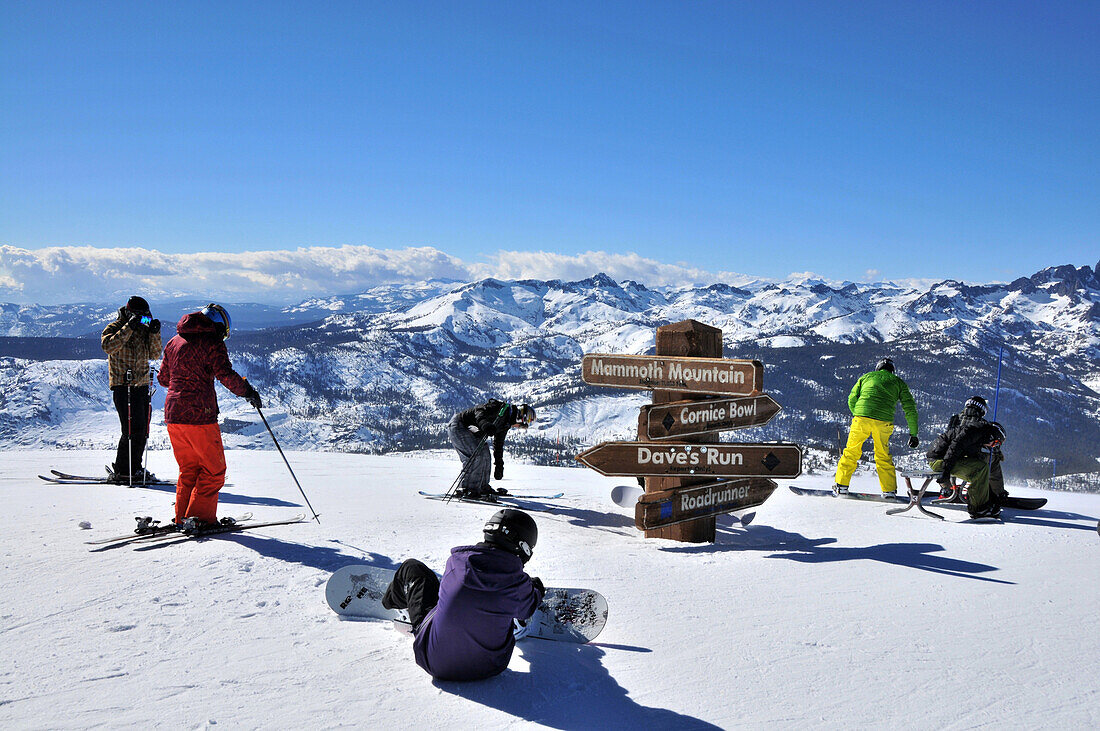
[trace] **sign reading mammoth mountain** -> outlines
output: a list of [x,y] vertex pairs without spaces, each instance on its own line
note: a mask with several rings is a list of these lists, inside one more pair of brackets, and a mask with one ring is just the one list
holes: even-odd
[[762,389],[763,365],[760,361],[712,358],[598,354],[586,354],[582,361],[582,379],[586,384],[645,390],[664,389],[694,393],[728,395],[750,395]]

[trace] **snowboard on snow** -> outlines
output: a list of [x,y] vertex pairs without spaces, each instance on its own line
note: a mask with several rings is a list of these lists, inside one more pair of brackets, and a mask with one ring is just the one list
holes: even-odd
[[[1026,511],[1036,510],[1046,505],[1048,499],[1044,498],[1033,498],[1008,496],[1002,500],[1001,505],[1002,509],[1010,509]],[[956,508],[967,509],[967,502],[936,501],[929,503],[936,508]]]
[[[528,637],[582,644],[595,639],[606,624],[608,608],[606,599],[600,593],[586,589],[564,588],[547,588],[543,601],[524,627],[517,632],[517,639]],[[380,602],[395,574],[395,570],[365,565],[348,565],[334,572],[326,584],[325,595],[330,608],[339,615],[392,620],[399,628],[408,629],[409,624],[406,611],[385,609]]]
[[[851,491],[838,497],[857,500],[866,500],[893,503],[906,503],[909,501],[907,496],[903,494],[898,495],[884,496],[883,494],[865,493]],[[798,495],[822,497],[837,497],[830,489],[817,489],[805,488],[794,485],[789,485],[790,490]]]
[[[611,497],[612,501],[621,508],[634,509],[638,500],[644,495],[644,489],[636,485],[619,485],[612,488]],[[744,526],[748,526],[756,516],[755,510],[738,511],[727,514]]]

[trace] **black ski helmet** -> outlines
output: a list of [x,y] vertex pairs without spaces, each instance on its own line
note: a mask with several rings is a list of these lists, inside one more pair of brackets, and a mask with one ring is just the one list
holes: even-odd
[[876,366],[876,370],[885,370],[891,373],[895,373],[895,367],[891,358],[885,357],[878,362]]
[[998,446],[1006,440],[1007,435],[1002,425],[998,422],[995,421],[990,423],[990,443],[994,446]]
[[128,300],[125,306],[131,313],[142,315],[147,315],[151,313],[150,307],[147,301],[143,298],[134,294]]
[[526,403],[515,407],[515,424],[520,427],[526,429],[536,420],[536,413],[534,408]]
[[223,327],[223,340],[229,339],[231,332],[231,319],[226,309],[218,304],[210,303],[199,312],[204,315],[216,323]]
[[518,556],[524,564],[530,559],[537,540],[537,527],[533,519],[526,513],[517,509],[505,508],[495,513],[484,526],[484,539],[486,543],[493,545]]
[[967,400],[964,405],[964,410],[971,410],[977,413],[979,417],[984,417],[987,411],[987,402],[983,397],[975,395]]

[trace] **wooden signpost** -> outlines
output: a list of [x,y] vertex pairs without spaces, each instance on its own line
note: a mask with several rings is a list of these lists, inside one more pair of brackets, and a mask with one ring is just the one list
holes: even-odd
[[606,442],[577,455],[579,461],[603,474],[645,477],[645,492],[636,505],[635,524],[646,536],[693,542],[715,541],[715,516],[763,504],[777,487],[772,478],[791,478],[801,474],[801,448],[794,444],[768,443],[737,444],[717,442],[718,432],[766,424],[782,407],[763,392],[763,364],[756,360],[722,359],[722,330],[691,320],[657,328],[655,356],[598,354],[584,355],[581,378],[590,385],[653,390],[653,404],[643,407],[639,415],[638,442]]

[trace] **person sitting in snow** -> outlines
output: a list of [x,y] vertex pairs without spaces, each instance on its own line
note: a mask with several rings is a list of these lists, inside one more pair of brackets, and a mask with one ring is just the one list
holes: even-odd
[[497,675],[507,668],[515,645],[514,620],[528,620],[541,604],[545,591],[542,581],[523,572],[537,541],[537,526],[529,514],[509,508],[498,511],[484,526],[482,543],[453,548],[441,580],[424,563],[410,558],[401,564],[381,601],[386,609],[407,609],[415,637],[413,645],[414,661],[436,679],[464,681],[480,680]]
[[231,335],[231,319],[225,308],[212,303],[200,311],[183,315],[177,326],[177,335],[166,344],[158,381],[167,388],[164,411],[164,418],[179,470],[175,508],[175,522],[187,530],[200,531],[204,525],[217,523],[218,494],[225,481],[226,464],[218,421],[218,405],[214,385],[215,378],[233,393],[244,398],[258,410],[263,405],[257,390],[233,369],[224,342]]
[[503,477],[503,448],[506,434],[512,426],[526,430],[536,417],[534,408],[526,404],[514,405],[491,398],[485,403],[456,414],[448,424],[448,435],[463,463],[455,496],[495,501],[495,494],[508,494],[505,489],[495,490],[489,485],[490,459],[487,441],[492,437],[495,466],[493,478],[500,481]]
[[938,436],[926,454],[932,470],[942,473],[937,481],[942,493],[950,490],[950,479],[953,475],[969,481],[967,493],[968,510],[972,518],[999,517],[1001,504],[1006,496],[1001,466],[1004,456],[1000,448],[1006,437],[1005,429],[997,422],[985,421],[986,401],[982,396],[973,396],[965,402],[963,411],[951,417],[945,431]]

